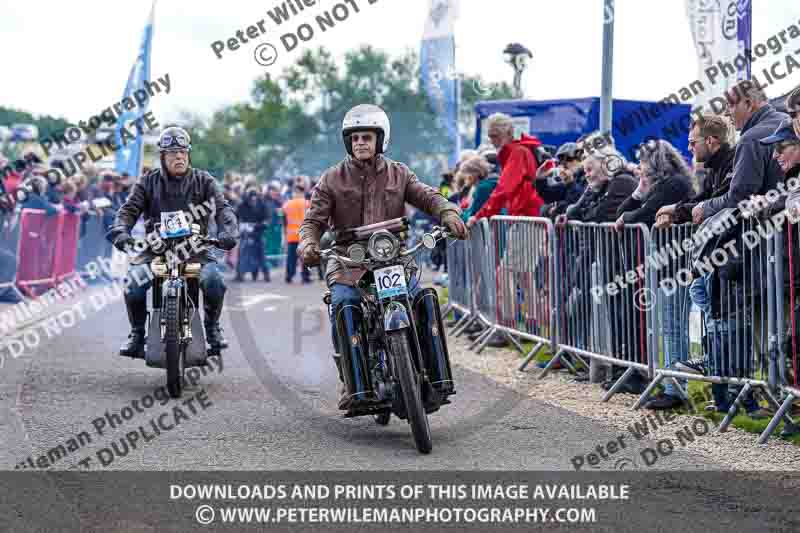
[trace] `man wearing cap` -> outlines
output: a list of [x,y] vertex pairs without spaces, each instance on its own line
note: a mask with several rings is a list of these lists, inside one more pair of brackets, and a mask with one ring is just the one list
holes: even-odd
[[[771,136],[761,139],[760,143],[774,149],[773,156],[786,176],[786,188],[791,191],[785,201],[786,208],[791,211],[795,219],[800,216],[800,158],[800,136],[796,130],[796,125],[792,119],[786,119]],[[796,305],[794,310],[786,314],[789,325],[785,337],[783,349],[787,357],[787,367],[790,372],[787,376],[787,380],[790,384],[794,384],[793,365],[797,355],[796,351],[800,346],[796,340],[800,335],[800,325],[796,319],[800,314],[800,305]],[[791,289],[797,291],[800,286],[800,277],[797,273],[797,268],[790,268],[789,257],[795,265],[800,258],[800,247],[797,243],[797,239],[793,238],[784,256],[784,277],[786,281],[784,305],[788,308],[790,304],[788,300]],[[785,437],[800,433],[800,425],[786,425],[781,435]],[[796,416],[800,414],[800,404],[796,403],[791,415]],[[795,281],[790,282],[792,273]],[[792,331],[792,324],[796,329]]]
[[557,151],[555,157],[559,166],[549,170],[546,165],[542,165],[537,172],[535,183],[536,190],[540,197],[546,202],[541,211],[542,216],[553,218],[559,214],[564,213],[569,205],[578,202],[586,187],[581,161],[581,151],[576,143],[569,142],[562,145]]

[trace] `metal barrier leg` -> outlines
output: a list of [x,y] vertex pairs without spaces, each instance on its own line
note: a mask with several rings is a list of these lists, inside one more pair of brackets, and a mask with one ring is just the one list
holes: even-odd
[[452,304],[448,303],[441,311],[441,317],[443,320],[446,319],[450,312],[454,311]]
[[688,383],[687,385],[687,389],[685,390],[676,377],[672,376],[669,378],[672,380],[673,384],[681,399],[688,407],[689,413],[695,414],[696,410],[693,403],[691,401],[688,392]]
[[650,383],[634,405],[632,409],[637,410],[644,404],[651,394],[653,390],[661,381],[664,377],[664,375],[657,371],[655,376],[652,382]]
[[466,323],[471,320],[472,316],[468,313],[465,313],[452,327],[452,333],[454,333],[461,327]]
[[[758,439],[758,444],[765,444],[776,428],[782,418],[786,417],[788,420],[787,424],[795,425],[794,423],[786,414],[795,398],[790,392],[787,396],[783,403],[779,405],[776,413]],[[767,394],[770,401],[775,401],[777,406],[777,402],[771,394]]]
[[455,337],[461,336],[467,328],[471,326],[478,318],[477,316],[469,316],[467,320],[463,324],[456,328],[452,332]]
[[469,345],[468,349],[473,350],[477,346],[481,344],[485,340],[487,340],[487,337],[491,334],[493,330],[491,328],[487,328]]
[[476,348],[476,354],[480,354],[487,345],[490,340],[497,330],[496,327],[491,327],[484,335],[480,342]]
[[524,349],[516,338],[508,332],[507,331],[503,331],[504,334],[511,344],[516,348],[518,352],[524,355],[525,353]]
[[518,369],[518,371],[524,371],[530,363],[535,357],[543,346],[545,344],[542,342],[540,342],[535,345],[531,351],[527,354],[525,359]]
[[[781,404],[774,396],[768,388],[769,387],[763,387],[766,396],[768,401],[776,410],[781,408]],[[785,422],[795,425],[795,421],[786,413],[783,418]]]
[[752,389],[750,382],[747,382],[742,388],[729,410],[719,428],[719,432],[725,432],[738,411],[741,407],[742,400]]
[[543,370],[538,377],[538,379],[543,379],[550,371],[551,367],[555,365],[556,363],[560,361],[561,357],[564,352],[563,350],[559,350],[556,354],[547,364]]
[[628,367],[624,373],[605,394],[602,399],[603,402],[607,402],[617,391],[628,378],[635,371],[634,367]]

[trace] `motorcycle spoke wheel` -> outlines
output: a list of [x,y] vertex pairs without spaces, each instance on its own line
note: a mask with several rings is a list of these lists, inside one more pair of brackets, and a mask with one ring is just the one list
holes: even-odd
[[388,334],[389,347],[395,362],[395,366],[406,410],[407,420],[411,428],[412,433],[417,448],[420,453],[427,454],[432,451],[432,438],[428,418],[423,405],[420,383],[416,369],[412,361],[412,354],[408,337],[409,333],[405,329]]
[[167,298],[164,312],[166,324],[166,329],[164,342],[165,348],[167,379],[167,388],[169,393],[172,398],[180,398],[182,394],[183,384],[183,374],[184,366],[183,355],[180,343],[179,333],[180,321],[178,298]]

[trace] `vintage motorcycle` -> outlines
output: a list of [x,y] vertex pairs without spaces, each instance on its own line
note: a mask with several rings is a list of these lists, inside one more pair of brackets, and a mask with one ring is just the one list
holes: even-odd
[[151,311],[148,315],[145,359],[147,366],[166,369],[167,379],[167,389],[171,397],[178,398],[182,395],[185,367],[208,366],[207,357],[221,354],[206,349],[206,341],[200,314],[200,292],[199,277],[203,265],[199,262],[188,262],[184,260],[191,250],[200,250],[204,246],[219,246],[218,240],[200,236],[200,225],[191,224],[188,231],[162,231],[161,224],[156,223],[155,228],[160,237],[139,245],[137,251],[148,248],[155,256],[150,264],[153,277]]
[[[406,249],[408,222],[405,217],[341,232],[330,249],[321,251],[321,256],[326,262],[337,261],[346,269],[355,267],[366,270],[357,287],[361,295],[360,307],[346,305],[331,309],[331,292],[326,292],[324,299],[334,320],[337,351],[337,366],[352,401],[344,417],[372,415],[378,424],[388,425],[391,413],[408,421],[418,450],[428,454],[432,448],[432,438],[427,416],[450,402],[448,397],[456,393],[454,385],[437,293],[432,287],[415,291],[408,285],[418,271],[413,256],[422,249],[431,250],[448,235],[438,227],[423,236],[417,245]],[[336,252],[346,248],[346,256]]]

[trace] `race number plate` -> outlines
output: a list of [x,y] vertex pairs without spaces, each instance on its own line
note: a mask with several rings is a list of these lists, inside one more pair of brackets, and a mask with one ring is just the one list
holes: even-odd
[[379,269],[374,272],[379,299],[385,299],[400,295],[407,294],[407,288],[405,276],[405,270],[403,265],[396,265],[390,267]]
[[161,212],[161,225],[160,232],[162,239],[169,239],[191,235],[191,229],[188,217],[183,211],[174,211],[172,212]]

